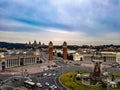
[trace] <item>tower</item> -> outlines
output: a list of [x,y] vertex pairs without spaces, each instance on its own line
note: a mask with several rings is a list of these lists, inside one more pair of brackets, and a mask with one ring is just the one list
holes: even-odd
[[52,61],[53,59],[53,44],[50,40],[49,45],[49,61]]
[[29,41],[29,47],[31,45],[31,41]]
[[37,41],[35,39],[33,44],[36,45],[37,45]]
[[65,41],[63,44],[63,59],[66,63],[67,57],[67,43]]
[[41,42],[39,40],[39,46],[41,46]]

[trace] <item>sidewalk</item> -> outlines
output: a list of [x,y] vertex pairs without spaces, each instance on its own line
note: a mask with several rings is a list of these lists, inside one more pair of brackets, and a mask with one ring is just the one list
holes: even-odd
[[19,67],[10,68],[5,71],[4,72],[0,71],[0,74],[12,74],[10,75],[15,74],[21,74],[23,70],[28,70],[26,71],[30,74],[41,72],[44,70],[47,70],[49,68],[47,66],[50,64],[47,62],[45,63],[39,64],[41,63],[37,64],[33,64]]
[[19,88],[14,89],[16,90],[29,90],[27,88],[23,87],[19,87]]

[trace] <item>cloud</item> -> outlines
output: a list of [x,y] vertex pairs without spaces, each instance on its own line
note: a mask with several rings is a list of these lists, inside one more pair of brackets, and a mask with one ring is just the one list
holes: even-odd
[[70,32],[66,30],[65,32],[65,30],[61,30],[55,29],[51,28],[53,29],[46,29],[46,31],[54,33],[67,34],[71,33],[72,34],[75,32]]
[[[20,35],[18,36],[20,37],[16,36],[12,37],[11,33],[8,36],[9,37],[11,36],[11,40],[16,41],[17,41],[15,37],[21,38],[20,41],[23,42],[26,40],[33,40],[32,38],[39,40],[39,38],[43,39],[43,42],[47,37],[48,41],[49,39],[53,40],[57,42],[64,40],[66,40],[70,42],[79,44],[83,43],[84,44],[88,44],[99,41],[103,43],[107,43],[112,42],[109,40],[114,40],[113,43],[118,43],[119,45],[119,37],[116,37],[116,34],[114,36],[113,33],[116,33],[120,34],[120,17],[119,19],[120,13],[120,1],[118,0],[91,0],[93,1],[87,0],[37,0],[33,0],[35,1],[29,0],[1,0],[0,3],[0,30],[2,34],[0,32],[1,38],[1,40],[6,40],[9,41],[9,39],[7,40],[6,32],[13,32],[12,33],[15,35],[15,33]],[[25,40],[21,37],[25,34],[27,34],[29,38],[25,37],[24,36]],[[112,35],[112,38],[107,36]]]

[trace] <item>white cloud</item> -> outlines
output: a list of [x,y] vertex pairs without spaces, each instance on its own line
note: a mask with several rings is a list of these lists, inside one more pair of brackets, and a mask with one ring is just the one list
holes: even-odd
[[53,28],[49,28],[44,30],[46,30],[46,31],[55,33],[64,34],[71,34],[69,33],[73,34],[75,32],[71,32],[66,30],[55,29]]
[[[118,38],[118,34],[116,38],[114,38],[115,35],[116,37],[116,34],[112,35],[110,39],[109,37],[111,36],[106,36],[106,37],[104,36],[101,38],[87,37],[85,33],[78,32],[74,32],[74,34],[70,33],[64,33],[44,31],[36,32],[37,33],[33,32],[35,33],[31,32],[10,32],[0,31],[0,41],[14,42],[18,42],[19,44],[19,42],[24,43],[30,41],[34,42],[33,41],[35,40],[43,42],[41,43],[45,42],[43,43],[47,44],[50,42],[48,41],[53,41],[54,46],[56,44],[63,45],[61,44],[65,41],[67,41],[67,42],[70,46],[71,44],[74,45],[81,45],[85,44],[92,45],[96,45],[111,44],[120,44],[120,40],[116,39]],[[112,37],[113,36],[113,39]]]
[[[64,41],[68,41],[71,44],[95,44],[116,43],[120,44],[119,36],[120,32],[116,33],[111,30],[108,29],[112,29],[107,21],[108,24],[102,24],[105,22],[100,22],[101,18],[103,20],[111,19],[110,20],[114,19],[115,22],[116,20],[120,21],[119,18],[113,19],[119,14],[114,14],[113,10],[117,12],[118,9],[114,9],[114,5],[113,7],[109,2],[110,0],[83,0],[47,0],[49,1],[43,0],[9,0],[11,1],[7,1],[9,5],[2,7],[2,5],[0,6],[1,16],[5,16],[6,19],[1,19],[0,17],[0,26],[7,27],[12,27],[16,29],[15,31],[19,31],[17,32],[6,32],[2,30],[2,32],[0,29],[0,41],[22,42],[23,42],[36,40],[41,41],[48,43],[50,41],[54,41],[55,44],[59,43],[59,44]],[[56,23],[64,26],[65,25],[70,26],[72,30],[62,29],[61,30],[61,26],[55,27],[54,26]],[[41,26],[36,26],[31,24],[32,21],[36,23],[37,22]],[[20,32],[19,26],[26,30],[24,32]],[[100,30],[105,30],[106,32],[107,33],[103,34],[104,31],[101,34]],[[11,19],[16,18],[17,18],[21,20],[15,21]],[[29,21],[27,25],[24,21],[24,20]],[[49,25],[45,27],[45,25],[42,26],[45,22],[45,24]],[[94,33],[88,33],[91,31],[93,32],[94,29]],[[117,31],[115,27],[112,28]],[[94,34],[98,35],[97,38]],[[52,23],[53,24],[48,24],[48,23]],[[22,23],[22,19],[23,21],[24,23]],[[30,30],[32,31],[34,32],[30,32]],[[109,17],[111,18],[106,18]],[[29,23],[30,20],[30,25]]]

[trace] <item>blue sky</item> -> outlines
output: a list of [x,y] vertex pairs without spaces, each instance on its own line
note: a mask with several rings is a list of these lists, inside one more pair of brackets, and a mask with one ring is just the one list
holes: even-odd
[[93,45],[114,44],[120,44],[120,36],[119,38],[120,32],[120,0],[0,0],[0,41],[15,42],[25,43],[25,42],[37,40],[43,42],[47,44],[50,42],[48,41],[53,41],[54,44],[61,44],[65,41],[67,41],[69,45],[70,44],[82,45],[85,44]]

